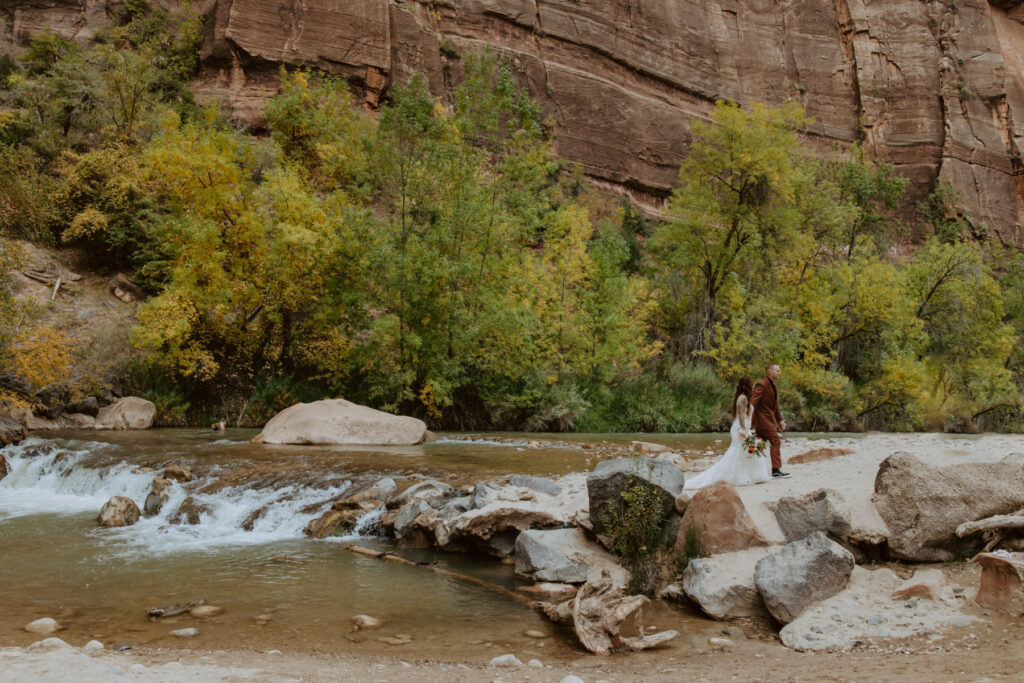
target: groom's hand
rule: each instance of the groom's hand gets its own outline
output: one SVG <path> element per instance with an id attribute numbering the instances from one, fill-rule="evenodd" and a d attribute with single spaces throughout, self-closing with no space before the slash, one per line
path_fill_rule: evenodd
<path id="1" fill-rule="evenodd" d="M 785 431 L 787 428 L 787 424 L 785 420 L 782 420 L 780 426 L 780 431 Z"/>

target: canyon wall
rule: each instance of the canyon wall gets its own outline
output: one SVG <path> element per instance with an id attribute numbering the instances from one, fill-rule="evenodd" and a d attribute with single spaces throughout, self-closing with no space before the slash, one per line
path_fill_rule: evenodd
<path id="1" fill-rule="evenodd" d="M 692 120 L 706 120 L 718 98 L 745 103 L 799 100 L 814 120 L 805 133 L 806 142 L 822 150 L 860 140 L 871 154 L 891 162 L 911 180 L 908 205 L 928 194 L 940 178 L 959 187 L 974 222 L 986 224 L 996 238 L 1018 245 L 1024 243 L 1024 183 L 1021 179 L 1024 117 L 1024 8 L 1018 0 L 553 0 L 276 0 L 201 0 L 206 30 L 198 89 L 223 101 L 240 123 L 257 123 L 264 100 L 275 91 L 279 64 L 305 64 L 346 76 L 367 107 L 373 110 L 392 82 L 422 71 L 437 94 L 450 89 L 461 73 L 461 54 L 486 49 L 506 57 L 554 122 L 558 154 L 579 164 L 599 185 L 625 192 L 654 212 L 676 182 L 678 165 L 689 147 Z M 93 0 L 1 0 L 8 35 L 21 43 L 33 32 L 48 29 L 84 39 L 104 19 L 106 3 Z"/>

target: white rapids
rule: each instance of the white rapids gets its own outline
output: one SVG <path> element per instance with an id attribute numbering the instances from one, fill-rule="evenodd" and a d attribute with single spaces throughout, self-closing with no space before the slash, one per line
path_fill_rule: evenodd
<path id="1" fill-rule="evenodd" d="M 331 500 L 341 497 L 351 486 L 350 480 L 334 486 L 316 488 L 299 485 L 259 488 L 245 486 L 231 487 L 210 494 L 192 493 L 195 503 L 209 508 L 195 525 L 171 523 L 171 519 L 189 493 L 182 484 L 175 481 L 167 492 L 168 498 L 159 513 L 152 517 L 144 516 L 133 526 L 110 529 L 96 529 L 90 532 L 103 537 L 124 552 L 165 555 L 189 551 L 208 551 L 230 546 L 262 544 L 304 538 L 304 527 L 329 507 Z M 2 451 L 8 462 L 9 474 L 0 481 L 0 521 L 30 515 L 68 515 L 97 514 L 104 503 L 113 496 L 124 496 L 132 499 L 142 509 L 158 471 L 142 472 L 137 465 L 116 460 L 116 446 L 100 442 L 70 441 L 57 448 L 39 448 L 50 442 L 31 437 L 18 446 L 9 446 Z M 382 512 L 373 510 L 358 521 L 354 534 L 337 540 L 353 539 L 372 531 Z M 91 456 L 104 450 L 115 463 L 99 467 L 90 464 Z M 195 491 L 214 479 L 191 482 L 189 488 Z M 242 524 L 261 509 L 260 514 L 244 528 Z"/>

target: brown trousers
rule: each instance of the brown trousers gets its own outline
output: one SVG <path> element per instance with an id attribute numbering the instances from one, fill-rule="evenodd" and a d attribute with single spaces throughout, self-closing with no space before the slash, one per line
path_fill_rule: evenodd
<path id="1" fill-rule="evenodd" d="M 773 470 L 781 468 L 781 440 L 775 427 L 767 428 L 757 427 L 755 430 L 755 435 L 769 442 L 770 446 L 770 450 L 771 466 Z"/>

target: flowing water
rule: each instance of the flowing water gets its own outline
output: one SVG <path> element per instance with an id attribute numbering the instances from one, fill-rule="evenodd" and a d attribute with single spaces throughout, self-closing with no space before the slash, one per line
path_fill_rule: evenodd
<path id="1" fill-rule="evenodd" d="M 555 443 L 526 434 L 450 435 L 434 443 L 407 447 L 286 447 L 248 443 L 256 431 L 234 430 L 225 437 L 206 430 L 153 430 L 145 432 L 56 433 L 4 449 L 10 471 L 0 485 L 0 645 L 25 645 L 39 638 L 21 629 L 29 621 L 49 615 L 66 627 L 59 635 L 75 646 L 95 637 L 107 644 L 224 649 L 248 648 L 371 653 L 439 658 L 484 659 L 510 651 L 547 660 L 577 657 L 582 653 L 571 633 L 494 591 L 436 573 L 356 555 L 343 548 L 349 541 L 386 550 L 391 542 L 371 536 L 373 513 L 369 513 L 351 536 L 318 541 L 305 538 L 303 528 L 352 487 L 387 476 L 400 480 L 429 476 L 460 486 L 510 473 L 553 475 L 590 470 L 598 459 L 639 437 L 698 454 L 725 449 L 719 435 L 558 435 Z M 128 496 L 142 506 L 156 474 L 169 463 L 187 467 L 196 475 L 191 483 L 173 482 L 161 512 L 126 528 L 97 528 L 97 512 L 112 495 Z M 402 548 L 402 556 L 482 578 L 509 589 L 516 586 L 512 565 L 485 557 Z M 152 622 L 145 617 L 148 609 L 202 599 L 225 610 L 206 620 L 183 615 Z M 660 628 L 707 630 L 708 624 L 687 610 L 656 604 L 646 618 Z M 173 523 L 178 506 L 189 495 L 203 508 L 197 524 Z M 350 618 L 365 613 L 384 621 L 379 630 L 353 632 Z M 199 635 L 187 641 L 168 636 L 170 630 L 197 627 Z M 545 638 L 526 637 L 526 631 L 541 631 Z"/>

